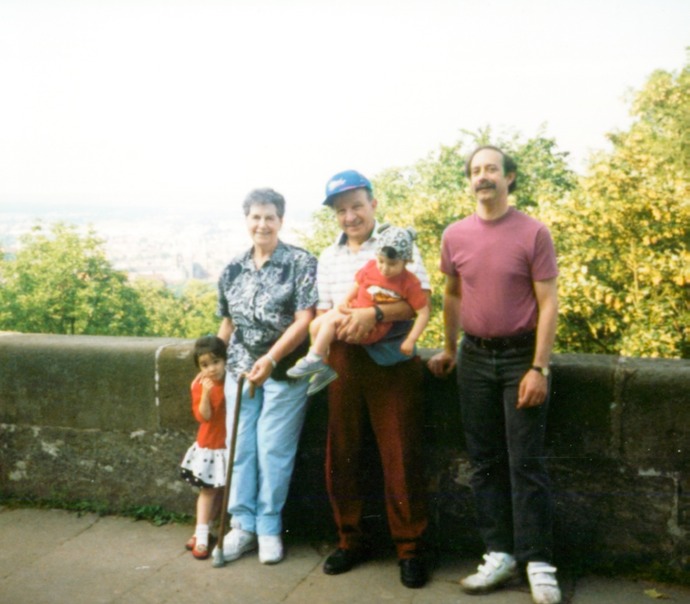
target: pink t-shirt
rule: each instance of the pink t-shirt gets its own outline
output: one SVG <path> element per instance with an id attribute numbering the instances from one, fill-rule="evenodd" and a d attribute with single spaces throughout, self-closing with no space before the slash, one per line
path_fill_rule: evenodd
<path id="1" fill-rule="evenodd" d="M 532 282 L 552 279 L 558 275 L 555 250 L 547 226 L 511 207 L 505 215 L 495 221 L 487 221 L 474 214 L 447 227 L 443 235 L 440 269 L 444 274 L 461 277 L 461 325 L 464 332 L 483 338 L 506 337 L 529 331 L 536 327 L 538 310 Z"/>

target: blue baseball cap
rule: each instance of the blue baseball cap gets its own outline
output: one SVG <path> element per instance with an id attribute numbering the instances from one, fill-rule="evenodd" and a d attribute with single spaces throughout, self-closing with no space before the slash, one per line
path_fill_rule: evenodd
<path id="1" fill-rule="evenodd" d="M 326 197 L 322 204 L 332 207 L 333 203 L 333 197 L 338 194 L 346 191 L 361 188 L 365 188 L 372 192 L 373 190 L 371 183 L 367 178 L 360 173 L 354 170 L 347 170 L 338 173 L 329 179 L 326 185 Z"/>

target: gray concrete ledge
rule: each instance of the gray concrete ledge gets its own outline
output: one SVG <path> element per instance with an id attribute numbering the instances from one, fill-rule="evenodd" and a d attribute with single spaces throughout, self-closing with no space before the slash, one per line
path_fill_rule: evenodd
<path id="1" fill-rule="evenodd" d="M 6 334 L 0 337 L 0 493 L 3 498 L 98 502 L 116 513 L 139 506 L 158 506 L 173 512 L 193 514 L 195 495 L 177 476 L 179 459 L 194 438 L 196 426 L 190 412 L 188 388 L 195 371 L 191 358 L 192 341 L 174 339 Z M 598 355 L 558 355 L 553 362 L 553 393 L 548 430 L 549 459 L 556 502 L 558 556 L 565 559 L 601 567 L 640 566 L 690 579 L 690 361 L 616 358 Z M 425 375 L 425 424 L 432 522 L 428 540 L 441 551 L 479 552 L 480 545 L 473 527 L 473 514 L 455 380 L 439 380 Z M 311 400 L 285 516 L 286 528 L 311 538 L 331 538 L 334 532 L 323 481 L 323 456 L 327 415 L 325 392 Z M 373 532 L 387 538 L 375 449 L 370 442 L 370 463 L 363 478 L 372 490 L 366 518 Z"/>

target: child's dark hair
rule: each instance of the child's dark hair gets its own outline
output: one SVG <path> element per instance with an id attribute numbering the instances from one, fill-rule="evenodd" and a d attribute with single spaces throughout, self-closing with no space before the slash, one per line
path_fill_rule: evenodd
<path id="1" fill-rule="evenodd" d="M 401 256 L 396 249 L 390 246 L 385 246 L 379 249 L 379 253 L 385 257 L 390 260 L 394 260 L 401 259 Z"/>
<path id="2" fill-rule="evenodd" d="M 220 337 L 209 335 L 197 339 L 194 346 L 194 361 L 198 369 L 199 366 L 199 359 L 202 355 L 211 353 L 217 357 L 226 360 L 227 358 L 227 347 L 224 341 Z"/>

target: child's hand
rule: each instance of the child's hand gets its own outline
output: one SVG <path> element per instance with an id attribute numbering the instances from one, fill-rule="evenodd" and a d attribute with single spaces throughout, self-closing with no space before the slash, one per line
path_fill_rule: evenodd
<path id="1" fill-rule="evenodd" d="M 202 388 L 202 392 L 206 393 L 210 392 L 214 385 L 214 384 L 213 380 L 209 377 L 202 377 L 201 376 L 200 381 Z"/>
<path id="2" fill-rule="evenodd" d="M 412 341 L 405 340 L 401 345 L 400 349 L 402 353 L 408 356 L 410 356 L 413 354 L 415 343 L 416 342 Z"/>

